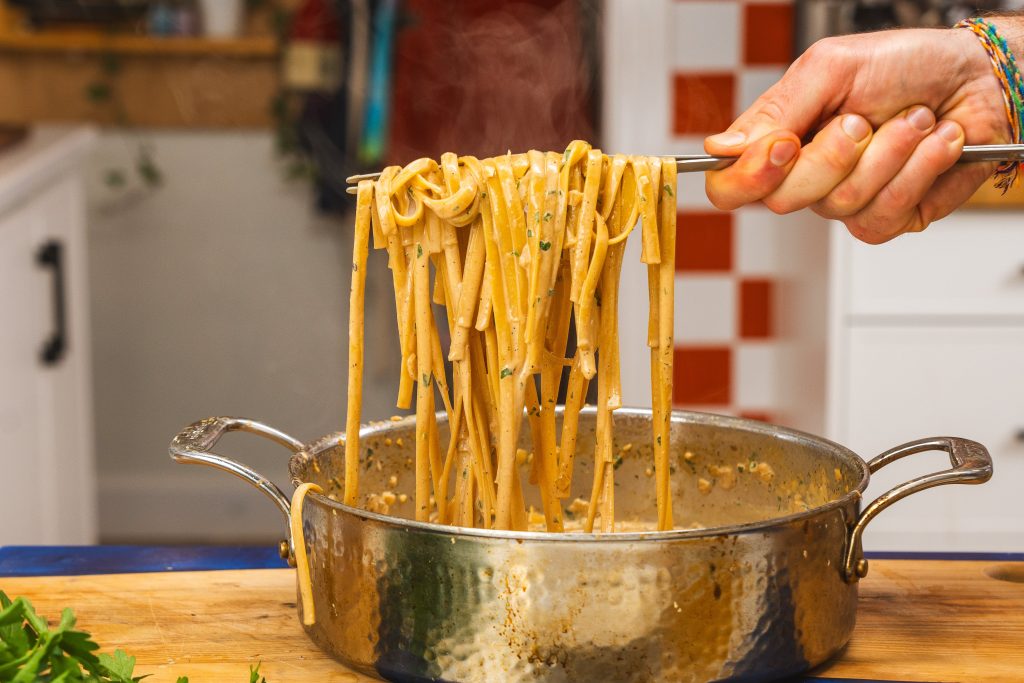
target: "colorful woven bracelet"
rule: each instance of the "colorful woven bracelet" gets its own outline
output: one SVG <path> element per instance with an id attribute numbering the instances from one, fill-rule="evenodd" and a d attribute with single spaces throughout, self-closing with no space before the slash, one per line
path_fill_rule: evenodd
<path id="1" fill-rule="evenodd" d="M 1006 42 L 998 33 L 995 26 L 981 18 L 968 18 L 956 24 L 955 28 L 965 28 L 971 30 L 979 40 L 989 56 L 995 74 L 1000 83 L 1003 95 L 1005 112 L 1010 126 L 1011 143 L 1020 144 L 1024 135 L 1024 81 L 1015 59 Z M 995 175 L 995 186 L 1005 192 L 1017 182 L 1023 162 L 1007 162 L 998 166 Z"/>

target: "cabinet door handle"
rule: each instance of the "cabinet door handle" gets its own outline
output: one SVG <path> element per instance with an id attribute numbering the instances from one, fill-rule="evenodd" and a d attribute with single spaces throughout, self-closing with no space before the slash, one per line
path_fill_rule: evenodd
<path id="1" fill-rule="evenodd" d="M 64 252 L 63 245 L 57 240 L 51 239 L 42 245 L 36 256 L 36 263 L 42 267 L 52 269 L 53 285 L 53 304 L 54 330 L 42 345 L 41 358 L 44 365 L 51 366 L 58 364 L 66 351 L 67 345 L 67 329 L 65 291 Z"/>

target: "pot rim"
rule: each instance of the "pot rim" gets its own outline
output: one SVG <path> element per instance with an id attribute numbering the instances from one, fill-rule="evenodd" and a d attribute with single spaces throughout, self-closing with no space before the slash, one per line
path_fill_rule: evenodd
<path id="1" fill-rule="evenodd" d="M 721 536 L 743 535 L 765 531 L 822 515 L 861 499 L 870 479 L 868 464 L 849 448 L 827 439 L 802 431 L 744 418 L 702 412 L 673 410 L 671 419 L 693 424 L 705 424 L 802 442 L 831 451 L 855 464 L 862 473 L 858 484 L 844 495 L 826 503 L 801 512 L 748 523 L 695 529 L 677 529 L 662 531 L 591 533 L 573 532 L 519 531 L 472 528 L 411 520 L 373 512 L 350 506 L 321 494 L 311 492 L 306 496 L 318 504 L 369 521 L 376 522 L 393 528 L 451 537 L 454 543 L 458 537 L 482 538 L 494 540 L 587 543 L 663 542 Z M 289 459 L 289 471 L 293 486 L 303 483 L 296 475 L 298 468 L 326 447 L 336 445 L 345 437 L 342 432 L 334 432 L 313 441 Z M 416 416 L 410 415 L 396 421 L 376 422 L 361 426 L 360 439 L 376 436 L 392 428 L 414 425 Z M 651 410 L 642 408 L 622 408 L 615 411 L 617 415 L 640 417 L 651 416 Z M 596 407 L 586 407 L 580 414 L 596 414 Z"/>

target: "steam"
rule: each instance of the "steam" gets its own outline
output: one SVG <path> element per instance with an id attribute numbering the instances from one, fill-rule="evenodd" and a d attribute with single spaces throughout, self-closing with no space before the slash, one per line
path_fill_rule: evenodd
<path id="1" fill-rule="evenodd" d="M 573 138 L 594 139 L 596 124 L 596 47 L 592 35 L 594 5 L 576 0 L 520 2 L 440 2 L 430 0 L 406 3 L 412 25 L 402 30 L 397 43 L 394 109 L 389 156 L 391 163 L 404 163 L 421 156 L 436 156 L 445 151 L 486 156 L 531 149 L 560 150 Z"/>

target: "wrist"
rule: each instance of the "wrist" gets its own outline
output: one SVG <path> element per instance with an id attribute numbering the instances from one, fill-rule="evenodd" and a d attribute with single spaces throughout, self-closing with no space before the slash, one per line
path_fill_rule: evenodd
<path id="1" fill-rule="evenodd" d="M 984 17 L 987 21 L 995 27 L 998 33 L 1006 42 L 1009 49 L 1017 61 L 1018 65 L 1022 65 L 1024 57 L 1024 15 L 1015 13 Z"/>
<path id="2" fill-rule="evenodd" d="M 1013 142 L 1019 138 L 1019 116 L 1020 99 L 1016 108 L 1008 98 L 1015 98 L 1016 87 L 1008 75 L 1016 56 L 1012 45 L 1020 45 L 1024 35 L 1024 31 L 1017 28 L 1017 20 L 1012 20 L 1007 28 L 1013 37 L 1013 43 L 1003 33 L 1004 27 L 994 21 L 995 17 L 986 17 L 980 24 L 969 27 L 959 27 L 953 31 L 960 43 L 959 52 L 961 59 L 957 72 L 961 80 L 961 94 L 971 95 L 976 104 L 974 114 L 979 121 L 988 119 L 992 125 L 988 134 L 980 140 L 967 140 L 971 144 Z"/>
<path id="3" fill-rule="evenodd" d="M 998 80 L 994 76 L 992 63 L 984 47 L 975 35 L 969 30 L 958 28 L 951 31 L 954 35 L 954 40 L 958 41 L 959 47 L 960 62 L 956 71 L 964 84 L 981 84 L 991 81 L 991 85 L 998 90 L 999 86 Z"/>

